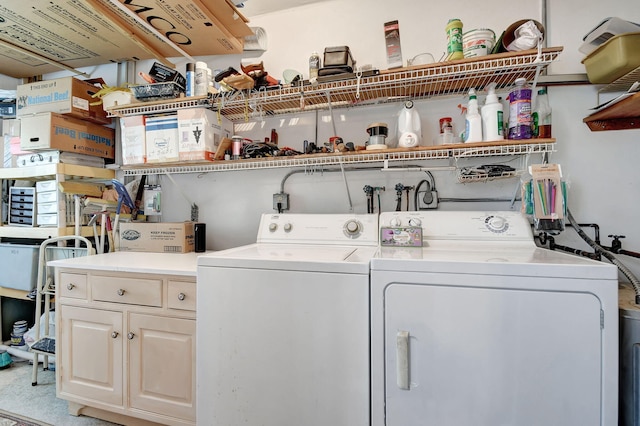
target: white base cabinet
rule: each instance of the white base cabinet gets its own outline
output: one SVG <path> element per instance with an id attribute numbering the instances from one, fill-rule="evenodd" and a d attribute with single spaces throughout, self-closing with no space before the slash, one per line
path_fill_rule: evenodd
<path id="1" fill-rule="evenodd" d="M 70 401 L 70 413 L 91 415 L 134 425 L 138 419 L 168 425 L 195 425 L 195 304 L 196 288 L 195 277 L 177 277 L 158 275 L 58 268 L 56 304 L 57 312 L 57 397 Z"/>

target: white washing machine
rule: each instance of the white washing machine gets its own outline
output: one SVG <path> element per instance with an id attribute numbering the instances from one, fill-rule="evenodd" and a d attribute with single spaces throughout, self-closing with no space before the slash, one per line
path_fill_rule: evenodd
<path id="1" fill-rule="evenodd" d="M 397 235 L 414 235 L 415 227 L 422 229 L 423 247 L 410 247 L 410 238 L 391 238 L 371 262 L 372 426 L 534 426 L 560 425 L 565 426 L 615 426 L 618 420 L 618 274 L 614 265 L 535 247 L 528 220 L 518 212 L 466 212 L 420 211 L 382 213 L 379 220 L 383 236 L 391 227 Z"/>
<path id="2" fill-rule="evenodd" d="M 378 215 L 334 214 L 264 214 L 261 219 L 256 243 L 199 257 L 197 273 L 197 424 L 235 426 L 294 426 L 370 426 L 369 263 L 378 248 Z"/>

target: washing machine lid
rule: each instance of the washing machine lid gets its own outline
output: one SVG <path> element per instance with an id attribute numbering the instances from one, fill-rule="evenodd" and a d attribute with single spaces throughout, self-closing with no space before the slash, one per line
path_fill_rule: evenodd
<path id="1" fill-rule="evenodd" d="M 527 245 L 517 244 L 478 242 L 459 242 L 433 243 L 421 248 L 402 248 L 382 247 L 371 261 L 371 270 L 473 274 L 480 274 L 510 276 L 525 276 L 589 279 L 618 279 L 617 268 L 611 264 L 569 254 Z"/>
<path id="2" fill-rule="evenodd" d="M 249 245 L 216 252 L 198 257 L 198 267 L 219 267 L 288 270 L 302 271 L 368 274 L 370 260 L 375 254 L 378 247 L 372 246 L 364 247 L 352 246 L 330 245 L 279 244 L 256 243 Z"/>

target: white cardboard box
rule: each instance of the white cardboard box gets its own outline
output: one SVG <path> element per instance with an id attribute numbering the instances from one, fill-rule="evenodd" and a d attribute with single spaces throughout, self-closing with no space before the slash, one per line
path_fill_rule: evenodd
<path id="1" fill-rule="evenodd" d="M 194 222 L 124 222 L 119 225 L 119 251 L 126 251 L 152 252 L 169 253 L 180 253 L 193 252 L 195 247 L 194 236 Z"/>
<path id="2" fill-rule="evenodd" d="M 156 163 L 175 162 L 179 160 L 178 127 L 178 122 L 177 115 L 168 115 L 164 116 L 151 116 L 146 118 L 146 134 L 145 138 L 146 154 L 146 163 Z"/>
<path id="3" fill-rule="evenodd" d="M 233 123 L 224 117 L 209 109 L 203 108 L 178 109 L 179 156 L 180 161 L 194 161 L 199 160 L 214 161 L 216 150 L 223 138 L 230 138 L 233 133 Z"/>
<path id="4" fill-rule="evenodd" d="M 121 133 L 122 165 L 129 165 L 142 164 L 146 162 L 146 133 L 145 124 L 146 118 L 143 114 L 138 116 L 129 116 L 120 118 Z"/>

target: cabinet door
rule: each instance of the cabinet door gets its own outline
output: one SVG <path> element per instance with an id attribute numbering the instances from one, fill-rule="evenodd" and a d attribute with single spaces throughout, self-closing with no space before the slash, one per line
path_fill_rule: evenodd
<path id="1" fill-rule="evenodd" d="M 123 358 L 122 313 L 118 312 L 61 305 L 59 309 L 60 337 L 61 341 L 57 346 L 57 356 L 61 357 L 61 368 L 59 388 L 61 393 L 105 403 L 119 406 L 123 406 Z"/>
<path id="2" fill-rule="evenodd" d="M 386 426 L 529 425 L 601 425 L 602 334 L 600 318 L 601 306 L 598 297 L 586 292 L 561 292 L 490 288 L 451 287 L 436 285 L 391 284 L 385 292 Z"/>
<path id="3" fill-rule="evenodd" d="M 129 354 L 130 406 L 134 408 L 175 417 L 186 420 L 195 421 L 195 333 L 196 327 L 195 320 L 162 317 L 131 313 L 129 319 Z"/>

